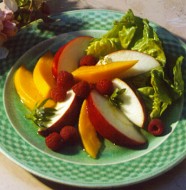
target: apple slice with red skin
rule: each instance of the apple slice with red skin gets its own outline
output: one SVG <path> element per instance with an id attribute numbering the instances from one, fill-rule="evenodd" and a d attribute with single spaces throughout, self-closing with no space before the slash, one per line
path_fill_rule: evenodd
<path id="1" fill-rule="evenodd" d="M 58 73 L 62 70 L 69 71 L 67 72 L 71 72 L 73 71 L 79 67 L 79 64 L 80 58 L 84 56 L 85 54 L 85 50 L 93 38 L 89 36 L 80 36 L 71 40 L 66 44 L 65 44 L 63 48 L 63 45 L 60 51 L 60 49 L 57 51 L 56 60 L 58 60 L 58 62 L 55 61 L 53 65 L 53 74 L 56 79 Z"/>
<path id="2" fill-rule="evenodd" d="M 134 60 L 138 60 L 137 64 L 136 64 L 128 70 L 123 73 L 123 78 L 126 78 L 139 75 L 140 74 L 147 72 L 156 67 L 160 66 L 160 64 L 156 59 L 149 55 L 141 52 L 130 50 L 120 50 L 109 54 L 104 57 L 104 60 L 99 61 L 97 64 L 108 64 L 114 62 L 121 61 Z"/>
<path id="3" fill-rule="evenodd" d="M 146 122 L 147 115 L 145 107 L 142 99 L 138 93 L 137 95 L 137 91 L 131 88 L 127 83 L 122 80 L 118 78 L 116 78 L 112 80 L 112 82 L 115 90 L 116 88 L 121 89 L 125 89 L 125 92 L 119 96 L 122 101 L 124 103 L 120 105 L 120 108 L 122 112 L 126 115 L 129 120 L 133 122 L 136 126 L 141 127 L 143 128 Z"/>
<path id="4" fill-rule="evenodd" d="M 146 144 L 146 140 L 139 130 L 121 111 L 111 104 L 110 103 L 107 98 L 101 95 L 96 91 L 92 90 L 87 99 L 87 105 L 88 113 L 90 120 L 98 133 L 103 137 L 109 140 L 115 144 L 117 145 L 130 147 L 131 148 L 135 148 L 142 147 L 140 146 Z"/>
<path id="5" fill-rule="evenodd" d="M 58 63 L 60 55 L 64 49 L 66 45 L 66 44 L 62 46 L 61 46 L 55 54 L 53 59 L 52 66 L 52 73 L 54 77 L 55 78 L 56 78 L 58 73 L 57 69 L 58 67 Z"/>
<path id="6" fill-rule="evenodd" d="M 78 121 L 80 111 L 82 103 L 82 100 L 77 97 L 73 91 L 74 90 L 69 90 L 67 93 L 67 97 L 65 101 L 61 102 L 58 102 L 55 108 L 57 110 L 54 116 L 51 117 L 51 121 L 46 123 L 46 126 L 47 128 L 40 130 L 38 130 L 38 133 L 43 136 L 46 136 L 53 132 L 60 132 L 61 128 L 65 126 L 66 125 L 75 125 Z"/>

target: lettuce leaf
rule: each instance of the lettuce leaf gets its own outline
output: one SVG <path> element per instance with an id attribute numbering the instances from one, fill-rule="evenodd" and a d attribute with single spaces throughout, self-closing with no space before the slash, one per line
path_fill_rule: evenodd
<path id="1" fill-rule="evenodd" d="M 99 40 L 97 39 L 95 39 L 91 42 L 86 51 L 87 51 L 88 56 L 90 54 L 95 56 L 93 57 L 101 58 L 110 53 L 116 51 L 120 49 L 120 45 L 119 40 L 118 38 L 103 38 Z"/>
<path id="2" fill-rule="evenodd" d="M 152 56 L 160 62 L 162 66 L 165 64 L 166 60 L 165 56 L 161 42 L 153 28 L 150 26 L 148 20 L 139 18 L 133 14 L 132 10 L 129 9 L 126 14 L 122 17 L 120 21 L 115 21 L 113 27 L 105 34 L 100 38 L 98 38 L 91 42 L 89 46 L 87 47 L 86 52 L 88 55 L 92 55 L 100 59 L 106 55 L 112 52 L 123 49 L 127 49 L 136 50 L 141 52 L 146 53 Z"/>
<path id="3" fill-rule="evenodd" d="M 146 106 L 149 111 L 150 115 L 150 118 L 157 118 L 161 116 L 167 108 L 168 106 L 172 104 L 172 102 L 176 100 L 182 96 L 184 89 L 184 82 L 182 77 L 181 66 L 183 60 L 183 56 L 179 56 L 172 70 L 173 76 L 173 78 L 169 78 L 164 68 L 163 67 L 159 67 L 152 70 L 151 73 L 150 86 L 146 86 L 138 88 L 138 90 L 144 99 L 145 101 Z M 137 78 L 134 80 L 133 81 L 137 80 Z"/>
<path id="4" fill-rule="evenodd" d="M 143 37 L 135 43 L 133 47 L 130 49 L 138 51 L 151 55 L 152 57 L 156 58 L 156 60 L 160 62 L 162 66 L 164 66 L 166 62 L 166 59 L 161 42 L 154 30 L 149 25 L 148 20 L 143 20 L 144 26 L 143 33 Z"/>
<path id="5" fill-rule="evenodd" d="M 176 64 L 173 68 L 173 76 L 174 76 L 173 80 L 173 84 L 171 86 L 173 89 L 175 93 L 175 99 L 180 97 L 181 96 L 182 96 L 184 89 L 184 79 L 183 81 L 181 66 L 184 58 L 185 57 L 181 56 L 177 59 Z M 179 97 L 176 97 L 176 93 L 177 95 Z"/>

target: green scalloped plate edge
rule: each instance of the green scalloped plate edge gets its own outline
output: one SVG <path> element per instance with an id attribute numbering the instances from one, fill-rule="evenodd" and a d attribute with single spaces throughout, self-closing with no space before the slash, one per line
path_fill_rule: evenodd
<path id="1" fill-rule="evenodd" d="M 7 119 L 1 121 L 1 126 L 6 134 L 0 134 L 1 146 L 1 151 L 9 158 L 15 162 L 22 167 L 34 174 L 47 179 L 58 182 L 71 185 L 85 187 L 99 187 L 120 186 L 132 184 L 140 182 L 154 177 L 170 169 L 183 160 L 186 156 L 186 138 L 182 139 L 184 138 L 186 133 L 185 124 L 186 124 L 185 117 L 185 109 L 182 115 L 181 120 L 175 130 L 167 140 L 157 148 L 153 151 L 148 154 L 130 162 L 110 165 L 96 166 L 83 166 L 76 164 L 71 164 L 70 167 L 68 163 L 59 161 L 61 160 L 56 160 L 48 155 L 44 155 L 26 142 L 21 138 L 19 136 L 11 126 L 8 126 L 6 130 L 4 127 L 7 123 Z M 100 10 L 83 10 L 79 11 L 72 11 L 61 14 L 64 15 L 72 15 L 72 17 L 79 15 L 80 17 L 91 14 L 101 16 L 116 15 L 116 17 L 122 16 L 122 14 L 114 11 Z M 14 150 L 15 142 L 19 144 L 19 149 Z M 185 44 L 179 41 L 179 45 L 181 45 L 186 51 Z M 84 177 L 84 180 L 78 180 L 76 175 L 80 175 L 77 177 Z M 99 170 L 98 176 L 95 176 L 95 172 L 98 172 Z M 2 75 L 0 75 L 3 80 L 6 78 Z M 141 172 L 142 175 L 137 175 L 137 172 Z M 3 118 L 3 112 L 1 107 L 1 114 Z M 9 138 L 13 134 L 13 140 Z M 61 171 L 65 175 L 59 175 Z M 6 145 L 4 140 L 7 136 Z M 58 165 L 58 172 L 55 171 Z M 49 173 L 47 173 L 48 169 L 51 169 Z M 106 173 L 109 177 L 104 177 Z M 82 175 L 78 173 L 82 171 Z M 2 103 L 3 103 L 1 99 L 0 101 Z M 167 153 L 167 148 L 169 150 Z M 159 155 L 161 151 L 161 156 Z M 2 87 L 2 81 L 1 84 Z"/>

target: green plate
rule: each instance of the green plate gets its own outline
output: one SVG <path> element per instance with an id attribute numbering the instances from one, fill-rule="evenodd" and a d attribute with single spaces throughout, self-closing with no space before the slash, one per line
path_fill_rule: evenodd
<path id="1" fill-rule="evenodd" d="M 0 102 L 1 106 L 0 111 L 1 118 L 0 123 L 1 130 L 0 137 L 0 143 L 1 151 L 11 159 L 27 170 L 41 177 L 60 183 L 84 187 L 103 187 L 127 185 L 143 181 L 167 171 L 186 157 L 186 119 L 185 121 L 186 114 L 184 97 L 169 108 L 164 118 L 166 124 L 167 132 L 163 137 L 154 137 L 147 135 L 149 142 L 149 146 L 141 150 L 132 150 L 116 146 L 105 140 L 105 147 L 98 159 L 92 159 L 83 151 L 82 147 L 78 147 L 70 151 L 66 150 L 61 153 L 57 153 L 50 150 L 45 146 L 44 138 L 38 135 L 36 126 L 30 121 L 26 120 L 24 116 L 28 111 L 20 101 L 13 84 L 13 76 L 16 70 L 20 65 L 24 64 L 27 68 L 32 69 L 38 58 L 45 52 L 49 50 L 54 52 L 62 45 L 74 37 L 82 35 L 90 35 L 97 37 L 101 35 L 107 30 L 111 28 L 113 21 L 122 17 L 123 13 L 105 10 L 81 10 L 67 12 L 54 16 L 57 21 L 53 23 L 46 25 L 41 21 L 37 21 L 22 29 L 15 38 L 11 39 L 6 45 L 10 51 L 8 58 L 1 63 L 0 78 L 0 93 L 1 97 Z M 186 56 L 186 45 L 166 30 L 153 23 L 151 24 L 157 32 L 162 40 L 165 47 L 165 51 L 177 56 L 182 55 Z M 183 76 L 185 77 L 186 64 L 184 61 L 183 68 Z"/>

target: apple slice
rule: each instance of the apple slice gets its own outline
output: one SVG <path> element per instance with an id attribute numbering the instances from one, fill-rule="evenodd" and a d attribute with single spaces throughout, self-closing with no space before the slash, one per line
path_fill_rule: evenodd
<path id="1" fill-rule="evenodd" d="M 122 80 L 118 78 L 116 78 L 112 81 L 114 88 L 122 89 L 126 89 L 124 93 L 120 95 L 120 97 L 123 103 L 120 107 L 121 111 L 126 115 L 129 120 L 139 127 L 143 127 L 145 123 L 146 115 L 146 111 L 143 103 L 141 98 L 127 83 Z"/>
<path id="2" fill-rule="evenodd" d="M 154 58 L 147 54 L 136 51 L 130 50 L 121 50 L 114 52 L 105 56 L 104 59 L 105 60 L 102 60 L 97 63 L 98 65 L 102 64 L 106 64 L 114 62 L 124 61 L 131 60 L 138 60 L 138 63 L 136 64 L 127 71 L 123 73 L 123 78 L 125 78 L 139 75 L 140 74 L 147 72 L 156 67 L 160 66 L 160 63 Z"/>
<path id="3" fill-rule="evenodd" d="M 59 56 L 57 65 L 55 61 L 54 60 L 53 71 L 54 77 L 56 77 L 58 73 L 62 70 L 64 70 L 70 72 L 74 71 L 79 65 L 79 61 L 82 56 L 85 55 L 85 50 L 93 38 L 89 36 L 79 36 L 69 41 L 61 50 L 59 48 L 59 53 L 57 50 L 56 60 Z"/>
<path id="4" fill-rule="evenodd" d="M 58 67 L 58 63 L 60 55 L 64 49 L 66 45 L 66 44 L 62 46 L 61 46 L 55 54 L 53 59 L 52 66 L 52 73 L 55 79 L 57 77 L 57 73 L 58 73 L 57 69 Z"/>
<path id="5" fill-rule="evenodd" d="M 109 140 L 115 144 L 118 145 L 123 146 L 127 146 L 132 148 L 136 148 L 141 145 L 144 145 L 146 142 L 146 140 L 142 134 L 140 133 L 139 128 L 135 127 L 135 125 L 118 109 L 115 106 L 111 105 L 107 98 L 104 98 L 106 97 L 100 95 L 97 91 L 93 90 L 92 90 L 89 96 L 88 95 L 87 104 L 88 112 L 90 120 L 98 133 L 103 137 Z"/>
<path id="6" fill-rule="evenodd" d="M 73 125 L 77 123 L 81 106 L 82 102 L 75 94 L 72 89 L 67 92 L 67 96 L 66 101 L 60 102 L 57 103 L 55 109 L 57 110 L 54 116 L 51 117 L 51 121 L 46 123 L 46 129 L 39 130 L 38 133 L 43 136 L 46 136 L 52 132 L 60 132 L 61 128 L 66 125 Z"/>

